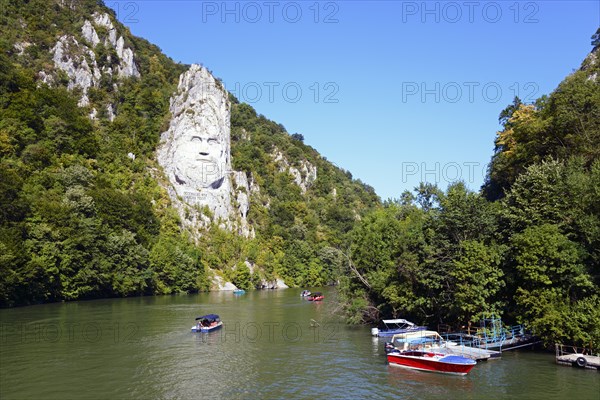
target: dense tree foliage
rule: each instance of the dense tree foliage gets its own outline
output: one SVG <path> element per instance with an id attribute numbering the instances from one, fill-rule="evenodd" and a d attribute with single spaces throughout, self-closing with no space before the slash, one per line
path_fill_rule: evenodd
<path id="1" fill-rule="evenodd" d="M 0 253 L 0 306 L 102 297 L 189 292 L 209 289 L 213 273 L 247 290 L 280 276 L 290 285 L 321 285 L 334 282 L 341 262 L 338 248 L 344 246 L 357 218 L 380 202 L 372 188 L 350 178 L 348 173 L 329 163 L 304 142 L 302 134 L 289 135 L 283 127 L 256 113 L 253 108 L 232 98 L 232 151 L 234 168 L 252 175 L 261 190 L 252 197 L 249 217 L 257 236 L 249 240 L 214 226 L 195 242 L 186 231 L 159 180 L 165 180 L 154 158 L 161 131 L 165 131 L 169 120 L 169 100 L 186 66 L 173 62 L 155 46 L 131 34 L 100 1 L 7 0 L 0 11 Z M 89 105 L 79 108 L 80 89 L 66 90 L 67 75 L 55 69 L 51 50 L 62 35 L 70 34 L 82 44 L 81 27 L 97 11 L 109 14 L 128 47 L 133 48 L 140 78 L 126 78 L 103 74 L 99 85 L 88 88 Z M 318 169 L 317 179 L 303 193 L 287 170 L 281 170 L 272 156 L 279 151 L 293 167 L 307 161 Z M 118 59 L 114 48 L 102 42 L 92 49 L 99 68 L 114 68 Z M 53 77 L 49 85 L 42 82 L 41 75 Z M 114 121 L 106 111 L 108 105 L 115 111 Z M 95 120 L 88 117 L 93 109 L 98 110 Z"/>
<path id="2" fill-rule="evenodd" d="M 523 323 L 547 343 L 562 342 L 600 348 L 600 186 L 600 96 L 598 50 L 597 46 L 579 70 L 565 79 L 553 93 L 540 99 L 534 104 L 523 104 L 518 98 L 501 113 L 499 119 L 504 128 L 498 135 L 487 179 L 481 194 L 470 192 L 461 182 L 450 185 L 445 192 L 430 184 L 421 184 L 414 193 L 404 193 L 398 201 L 386 202 L 384 208 L 370 212 L 351 232 L 353 240 L 347 263 L 348 275 L 342 281 L 341 289 L 349 320 L 355 322 L 371 322 L 383 317 L 407 317 L 434 326 L 440 323 L 461 327 L 492 313 L 502 316 L 506 321 Z"/>
<path id="3" fill-rule="evenodd" d="M 234 169 L 243 171 L 257 178 L 261 193 L 253 195 L 255 204 L 269 204 L 268 208 L 264 207 L 251 207 L 248 217 L 257 230 L 256 253 L 250 258 L 259 265 L 269 266 L 264 271 L 284 277 L 290 285 L 318 285 L 336 282 L 341 260 L 340 256 L 336 254 L 336 248 L 346 247 L 347 235 L 360 215 L 376 205 L 379 201 L 372 188 L 358 181 L 350 180 L 346 172 L 334 166 L 322 157 L 312 148 L 296 138 L 287 134 L 283 127 L 258 114 L 248 104 L 240 104 L 233 98 L 232 117 L 232 159 Z M 281 171 L 273 156 L 274 151 L 279 152 L 299 170 L 303 161 L 308 161 L 318 169 L 317 177 L 304 194 L 287 171 Z"/>
<path id="4" fill-rule="evenodd" d="M 157 48 L 117 24 L 127 46 L 134 49 L 141 78 L 106 77 L 87 93 L 91 104 L 79 108 L 80 90 L 66 90 L 67 76 L 53 68 L 51 49 L 62 34 L 80 37 L 83 24 L 95 10 L 115 15 L 99 1 L 7 0 L 0 11 L 0 291 L 0 306 L 115 296 L 191 292 L 209 289 L 213 273 L 247 290 L 280 276 L 290 285 L 320 285 L 338 282 L 350 322 L 371 322 L 383 316 L 405 316 L 419 323 L 465 325 L 493 312 L 510 322 L 523 322 L 548 343 L 556 341 L 600 347 L 600 103 L 598 31 L 592 39 L 595 48 L 580 69 L 565 79 L 554 92 L 529 105 L 516 98 L 498 117 L 503 128 L 496 138 L 494 154 L 482 192 L 475 194 L 458 181 L 444 190 L 426 183 L 382 205 L 372 189 L 323 158 L 297 134 L 289 135 L 283 126 L 267 119 L 231 96 L 232 159 L 234 170 L 244 171 L 261 189 L 252 193 L 248 219 L 257 234 L 251 240 L 213 226 L 195 242 L 185 230 L 160 181 L 164 179 L 154 155 L 159 138 L 169 122 L 168 104 L 184 66 L 172 61 Z M 302 188 L 276 158 L 282 157 L 306 179 L 306 165 L 317 167 L 317 178 Z M 112 48 L 101 43 L 93 49 L 99 67 L 114 67 L 116 56 Z M 41 75 L 52 75 L 51 85 L 42 83 Z M 107 113 L 108 104 L 116 111 L 114 121 Z M 88 116 L 93 109 L 99 110 L 94 120 Z"/>

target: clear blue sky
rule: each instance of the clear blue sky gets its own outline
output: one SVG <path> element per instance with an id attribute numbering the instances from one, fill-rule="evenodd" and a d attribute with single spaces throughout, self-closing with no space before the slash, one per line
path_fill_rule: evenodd
<path id="1" fill-rule="evenodd" d="M 486 166 L 492 154 L 498 115 L 516 94 L 528 101 L 551 92 L 563 78 L 577 68 L 591 49 L 590 38 L 600 24 L 600 1 L 592 1 L 295 1 L 115 1 L 105 0 L 132 32 L 153 42 L 175 61 L 204 64 L 241 100 L 250 103 L 260 113 L 285 126 L 290 133 L 302 133 L 308 143 L 330 160 L 372 186 L 383 199 L 397 197 L 406 189 L 412 190 L 421 181 L 436 182 L 443 188 L 458 177 L 476 191 L 482 184 Z"/>

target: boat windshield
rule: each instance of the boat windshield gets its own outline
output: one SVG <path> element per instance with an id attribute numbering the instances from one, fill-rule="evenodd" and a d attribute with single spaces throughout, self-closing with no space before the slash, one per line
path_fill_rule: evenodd
<path id="1" fill-rule="evenodd" d="M 416 331 L 402 334 L 397 334 L 392 337 L 392 342 L 394 346 L 401 347 L 408 347 L 431 346 L 439 344 L 443 344 L 443 339 L 437 332 L 433 331 Z"/>
<path id="2" fill-rule="evenodd" d="M 403 319 L 395 319 L 391 320 L 384 320 L 382 321 L 386 328 L 389 329 L 403 329 L 415 326 L 416 325 L 411 322 Z"/>

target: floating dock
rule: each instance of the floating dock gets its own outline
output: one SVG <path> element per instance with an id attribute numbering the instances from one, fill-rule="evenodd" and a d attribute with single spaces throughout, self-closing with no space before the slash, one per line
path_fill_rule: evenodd
<path id="1" fill-rule="evenodd" d="M 492 359 L 496 359 L 501 357 L 501 352 L 497 351 L 483 349 L 462 344 L 451 344 L 447 342 L 444 348 L 451 354 L 461 355 L 461 356 L 472 359 L 476 361 L 482 361 Z"/>
<path id="2" fill-rule="evenodd" d="M 500 318 L 493 317 L 482 319 L 480 327 L 470 328 L 465 332 L 446 333 L 441 335 L 448 341 L 471 348 L 478 348 L 489 352 L 491 358 L 497 358 L 501 356 L 502 351 L 511 350 L 526 347 L 530 347 L 535 345 L 540 342 L 536 337 L 526 332 L 524 326 L 518 325 L 507 328 L 504 327 Z"/>
<path id="3" fill-rule="evenodd" d="M 600 370 L 600 354 L 595 354 L 589 349 L 575 347 L 556 344 L 556 360 L 557 364 L 566 365 L 584 369 Z"/>

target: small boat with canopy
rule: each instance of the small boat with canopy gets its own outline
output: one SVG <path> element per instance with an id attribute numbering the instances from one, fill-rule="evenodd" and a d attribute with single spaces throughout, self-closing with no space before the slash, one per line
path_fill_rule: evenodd
<path id="1" fill-rule="evenodd" d="M 208 333 L 219 329 L 222 327 L 223 323 L 218 315 L 214 314 L 209 314 L 196 318 L 196 324 L 191 328 L 192 332 L 199 333 Z"/>
<path id="2" fill-rule="evenodd" d="M 397 334 L 426 330 L 427 328 L 423 326 L 419 326 L 405 319 L 390 319 L 388 320 L 382 320 L 384 327 L 380 328 L 372 328 L 371 332 L 373 336 L 384 337 L 391 337 Z"/>

